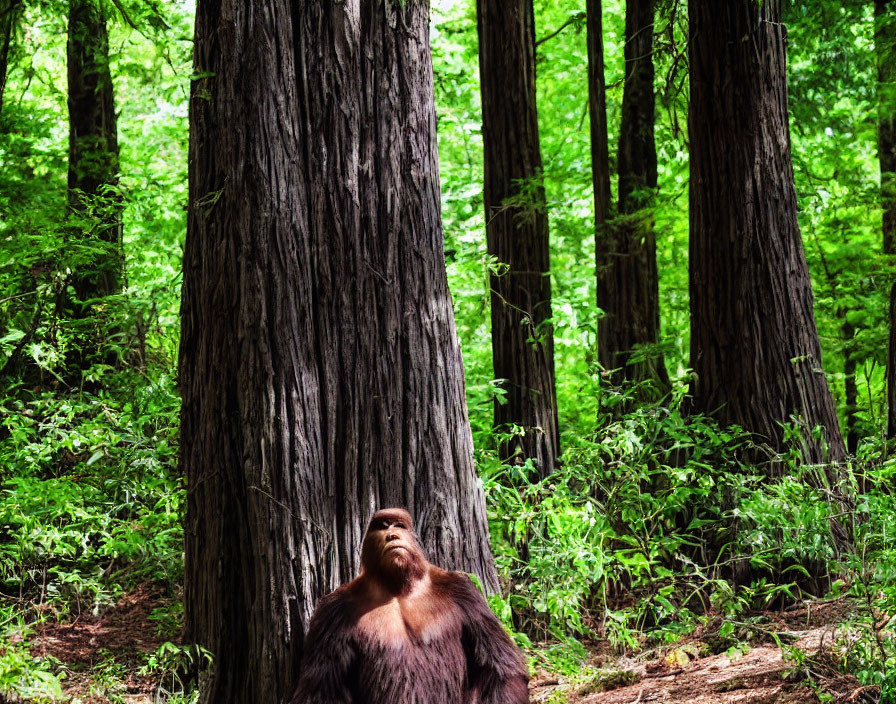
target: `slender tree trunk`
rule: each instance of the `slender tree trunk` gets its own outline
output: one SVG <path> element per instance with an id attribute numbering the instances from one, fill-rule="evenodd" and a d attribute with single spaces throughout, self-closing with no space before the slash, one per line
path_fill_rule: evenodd
<path id="1" fill-rule="evenodd" d="M 503 395 L 494 405 L 495 426 L 499 430 L 520 426 L 526 434 L 501 449 L 505 458 L 534 459 L 541 476 L 550 475 L 560 451 L 554 370 L 548 226 L 536 106 L 534 13 L 532 0 L 477 0 L 484 148 L 484 194 L 488 253 L 497 259 L 499 270 L 490 275 L 493 364 Z"/>
<path id="2" fill-rule="evenodd" d="M 602 21 L 602 0 L 586 0 L 586 23 L 589 76 L 589 109 L 591 136 L 591 150 L 595 221 L 595 251 L 597 286 L 597 304 L 607 316 L 612 305 L 612 277 L 615 242 L 610 227 L 612 203 L 606 104 L 606 87 Z M 606 335 L 613 329 L 605 317 L 599 323 L 598 347 L 600 360 L 606 369 L 612 369 L 612 360 L 604 357 L 604 353 L 610 350 L 610 342 Z"/>
<path id="3" fill-rule="evenodd" d="M 841 327 L 841 331 L 844 344 L 844 379 L 846 431 L 846 447 L 848 452 L 853 455 L 857 452 L 859 440 L 857 425 L 858 397 L 858 388 L 856 378 L 857 365 L 853 351 L 853 338 L 855 334 L 855 328 L 850 322 L 844 322 Z M 847 311 L 843 313 L 844 317 L 848 312 Z"/>
<path id="4" fill-rule="evenodd" d="M 96 229 L 85 234 L 105 245 L 103 252 L 92 264 L 74 273 L 73 282 L 76 293 L 81 300 L 107 295 L 119 291 L 122 283 L 123 267 L 121 212 L 117 199 L 105 192 L 105 187 L 118 185 L 119 151 L 117 140 L 117 122 L 110 69 L 106 23 L 99 0 L 70 0 L 67 54 L 68 102 L 70 125 L 69 142 L 68 193 L 69 207 L 78 214 L 98 214 Z"/>
<path id="5" fill-rule="evenodd" d="M 875 40 L 878 70 L 878 114 L 879 132 L 878 141 L 881 178 L 881 196 L 883 211 L 883 250 L 885 255 L 896 256 L 896 0 L 875 0 Z M 889 345 L 887 361 L 887 440 L 896 439 L 896 282 L 890 288 L 889 325 Z"/>
<path id="6" fill-rule="evenodd" d="M 601 0 L 586 0 L 586 23 L 589 78 L 589 110 L 591 133 L 591 149 L 596 235 L 596 250 L 599 256 L 604 251 L 601 243 L 603 231 L 610 218 L 612 196 L 611 192 L 606 101 L 606 93 Z M 598 275 L 598 282 L 603 281 L 602 277 Z"/>
<path id="7" fill-rule="evenodd" d="M 618 156 L 618 180 L 619 215 L 606 239 L 603 257 L 607 264 L 601 275 L 598 305 L 606 312 L 599 324 L 599 357 L 603 367 L 613 372 L 611 377 L 616 384 L 624 381 L 647 382 L 646 395 L 652 397 L 663 396 L 670 386 L 662 354 L 654 348 L 659 340 L 659 293 L 652 205 L 657 182 L 657 161 L 654 134 L 655 112 L 653 46 L 655 0 L 626 0 L 625 76 Z M 649 348 L 638 353 L 640 346 Z"/>
<path id="8" fill-rule="evenodd" d="M 723 424 L 739 424 L 776 450 L 784 448 L 784 425 L 798 418 L 804 429 L 804 454 L 807 461 L 841 460 L 845 452 L 833 401 L 821 364 L 821 353 L 814 317 L 810 277 L 798 226 L 788 124 L 785 41 L 786 31 L 780 20 L 781 0 L 690 0 L 690 142 L 691 146 L 690 235 L 691 365 L 694 369 L 693 402 L 696 411 L 714 414 Z M 820 425 L 824 436 L 818 440 L 811 431 Z"/>
<path id="9" fill-rule="evenodd" d="M 199 0 L 197 11 L 194 82 L 191 99 L 190 209 L 184 262 L 183 319 L 179 378 L 183 395 L 181 457 L 188 484 L 185 577 L 186 638 L 213 651 L 216 669 L 204 686 L 203 702 L 278 704 L 293 692 L 305 632 L 317 598 L 358 573 L 360 537 L 375 508 L 404 505 L 412 512 L 430 559 L 443 566 L 477 573 L 492 591 L 498 585 L 489 547 L 483 494 L 474 469 L 459 350 L 444 264 L 428 24 L 428 2 L 291 2 L 287 0 Z"/>
<path id="10" fill-rule="evenodd" d="M 11 56 L 13 41 L 17 27 L 22 7 L 22 0 L 0 0 L 0 113 L 1 115 L 6 83 L 8 78 L 9 62 Z"/>

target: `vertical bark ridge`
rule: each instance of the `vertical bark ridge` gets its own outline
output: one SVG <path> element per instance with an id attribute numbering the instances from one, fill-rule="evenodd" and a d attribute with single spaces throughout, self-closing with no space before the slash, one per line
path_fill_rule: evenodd
<path id="1" fill-rule="evenodd" d="M 98 197 L 106 196 L 105 187 L 118 185 L 119 151 L 117 137 L 117 119 L 109 60 L 108 36 L 102 7 L 97 0 L 69 0 L 67 58 L 69 129 L 68 198 L 70 209 L 76 213 L 89 213 Z M 75 271 L 72 282 L 79 299 L 84 300 L 119 292 L 122 283 L 124 259 L 121 247 L 122 227 L 120 209 L 109 202 L 94 233 L 88 233 L 107 245 L 107 251 L 93 263 L 92 271 Z"/>
<path id="2" fill-rule="evenodd" d="M 215 672 L 204 692 L 205 702 L 280 701 L 289 694 L 301 652 L 301 636 L 317 597 L 329 587 L 338 554 L 328 536 L 333 528 L 330 493 L 322 477 L 317 361 L 308 342 L 313 339 L 307 209 L 298 187 L 307 177 L 302 170 L 295 73 L 288 3 L 228 1 L 198 5 L 194 65 L 199 76 L 191 92 L 190 227 L 185 249 L 180 378 L 182 393 L 182 461 L 188 484 L 186 532 L 186 638 L 207 647 L 215 656 Z"/>
<path id="3" fill-rule="evenodd" d="M 690 38 L 691 96 L 689 122 L 691 148 L 690 234 L 691 362 L 696 375 L 692 386 L 694 408 L 712 414 L 725 424 L 739 424 L 775 449 L 783 449 L 783 426 L 797 417 L 803 425 L 804 456 L 810 463 L 841 459 L 846 454 L 833 402 L 821 364 L 821 353 L 814 316 L 811 283 L 797 220 L 787 112 L 786 30 L 780 20 L 780 0 L 690 0 Z M 820 425 L 824 438 L 814 439 L 811 430 Z"/>
<path id="4" fill-rule="evenodd" d="M 23 5 L 21 0 L 0 0 L 0 114 L 2 114 L 3 99 L 8 76 L 10 59 L 13 52 L 13 42 L 18 25 Z"/>
<path id="5" fill-rule="evenodd" d="M 599 260 L 603 253 L 601 244 L 604 229 L 610 217 L 612 203 L 606 104 L 606 90 L 602 19 L 602 0 L 586 0 L 586 24 L 589 73 L 589 111 L 591 134 L 591 147 L 596 237 L 596 250 Z"/>
<path id="6" fill-rule="evenodd" d="M 892 0 L 875 0 L 875 41 L 878 75 L 878 147 L 881 177 L 881 186 L 883 253 L 892 257 L 896 254 L 896 3 Z M 896 437 L 896 281 L 890 287 L 889 324 L 889 339 L 887 363 L 887 426 L 886 433 L 889 441 Z"/>

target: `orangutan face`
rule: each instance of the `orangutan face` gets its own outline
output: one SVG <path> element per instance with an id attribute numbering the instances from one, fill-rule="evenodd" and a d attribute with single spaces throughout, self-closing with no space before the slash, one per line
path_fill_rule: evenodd
<path id="1" fill-rule="evenodd" d="M 366 570 L 373 574 L 378 575 L 391 585 L 407 584 L 420 577 L 425 569 L 426 561 L 413 529 L 410 515 L 404 509 L 386 509 L 376 513 L 370 522 L 362 547 L 362 564 Z"/>

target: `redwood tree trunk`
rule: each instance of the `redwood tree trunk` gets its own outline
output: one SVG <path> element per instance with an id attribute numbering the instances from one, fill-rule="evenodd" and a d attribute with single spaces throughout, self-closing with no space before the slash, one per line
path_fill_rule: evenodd
<path id="1" fill-rule="evenodd" d="M 612 203 L 607 121 L 605 67 L 603 48 L 602 0 L 586 0 L 586 13 L 587 49 L 588 53 L 589 109 L 591 140 L 592 175 L 594 196 L 596 269 L 597 277 L 597 305 L 608 314 L 611 303 L 610 280 L 607 275 L 611 271 L 613 241 L 608 230 Z M 599 324 L 599 356 L 610 346 L 600 335 L 609 329 L 603 319 Z M 601 357 L 602 364 L 606 361 Z"/>
<path id="2" fill-rule="evenodd" d="M 599 323 L 599 359 L 615 383 L 630 381 L 648 383 L 641 392 L 649 398 L 664 395 L 669 389 L 669 380 L 662 355 L 656 348 L 659 338 L 659 297 L 655 234 L 651 207 L 657 183 L 657 160 L 654 134 L 655 112 L 653 48 L 655 0 L 626 0 L 625 75 L 618 155 L 618 182 L 619 216 L 608 230 L 603 243 L 601 279 L 598 289 L 598 306 L 606 313 Z"/>
<path id="3" fill-rule="evenodd" d="M 586 0 L 586 21 L 589 79 L 589 110 L 591 134 L 591 150 L 597 251 L 599 255 L 602 250 L 601 243 L 602 233 L 610 217 L 611 203 L 610 165 L 609 160 L 605 73 L 602 20 L 602 0 Z M 598 276 L 599 283 L 603 277 Z"/>
<path id="4" fill-rule="evenodd" d="M 535 87 L 535 36 L 533 0 L 477 0 L 484 153 L 484 191 L 488 253 L 497 259 L 500 270 L 490 274 L 492 338 L 494 373 L 505 396 L 494 401 L 495 429 L 506 430 L 511 426 L 520 426 L 526 433 L 501 449 L 505 458 L 533 459 L 542 477 L 550 473 L 560 452 L 554 369 L 547 206 L 543 186 Z"/>
<path id="5" fill-rule="evenodd" d="M 11 57 L 13 41 L 17 27 L 22 5 L 21 0 L 0 0 L 0 113 L 2 113 L 3 98 L 8 75 L 9 61 Z"/>
<path id="6" fill-rule="evenodd" d="M 122 284 L 124 258 L 121 248 L 122 229 L 120 208 L 116 199 L 105 192 L 105 187 L 118 185 L 119 151 L 117 139 L 117 122 L 110 69 L 106 24 L 100 0 L 70 0 L 67 52 L 69 127 L 68 197 L 70 208 L 77 213 L 97 215 L 97 227 L 85 234 L 104 246 L 94 262 L 74 273 L 73 284 L 79 299 L 84 300 L 118 292 Z"/>
<path id="7" fill-rule="evenodd" d="M 844 410 L 846 430 L 846 446 L 847 452 L 853 455 L 857 452 L 859 442 L 858 417 L 858 387 L 856 377 L 857 364 L 853 349 L 854 345 L 855 326 L 844 320 L 849 311 L 843 312 L 844 321 L 841 326 L 841 332 L 843 341 L 844 373 Z"/>
<path id="8" fill-rule="evenodd" d="M 215 669 L 204 689 L 204 702 L 278 704 L 293 691 L 306 627 L 318 598 L 357 574 L 362 530 L 376 507 L 405 506 L 411 511 L 430 559 L 441 566 L 477 573 L 490 590 L 498 586 L 489 548 L 483 493 L 474 470 L 461 363 L 443 257 L 427 5 L 422 0 L 294 3 L 287 0 L 200 0 L 197 11 L 194 82 L 191 101 L 190 210 L 184 265 L 180 380 L 183 397 L 181 458 L 188 485 L 185 579 L 186 641 L 200 643 L 214 653 Z"/>
<path id="9" fill-rule="evenodd" d="M 878 107 L 879 135 L 878 140 L 881 177 L 881 196 L 883 212 L 883 249 L 885 255 L 896 256 L 896 2 L 892 0 L 875 0 L 875 40 L 878 70 Z M 890 324 L 887 364 L 887 439 L 896 438 L 896 282 L 890 288 L 889 320 Z"/>
<path id="10" fill-rule="evenodd" d="M 788 126 L 786 68 L 786 30 L 780 22 L 781 0 L 690 0 L 690 108 L 689 121 L 691 156 L 690 207 L 690 239 L 691 363 L 694 369 L 693 402 L 697 411 L 714 414 L 723 424 L 738 424 L 775 449 L 783 449 L 784 434 L 781 425 L 798 417 L 804 428 L 804 454 L 807 461 L 840 460 L 845 452 L 833 401 L 821 364 L 821 353 L 814 317 L 810 277 L 798 225 Z M 824 439 L 814 439 L 812 429 L 821 426 Z"/>

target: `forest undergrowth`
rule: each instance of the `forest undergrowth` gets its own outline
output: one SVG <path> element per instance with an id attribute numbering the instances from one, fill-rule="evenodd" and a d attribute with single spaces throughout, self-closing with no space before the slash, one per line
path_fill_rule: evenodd
<path id="1" fill-rule="evenodd" d="M 539 483 L 530 482 L 530 467 L 498 463 L 494 452 L 481 450 L 477 458 L 487 493 L 493 544 L 505 589 L 491 603 L 529 655 L 534 673 L 555 673 L 566 684 L 547 701 L 561 702 L 590 686 L 600 690 L 627 683 L 632 669 L 613 663 L 644 658 L 678 664 L 720 652 L 736 658 L 776 637 L 775 613 L 835 601 L 846 605 L 832 616 L 838 634 L 825 651 L 829 666 L 816 685 L 836 671 L 853 673 L 861 683 L 881 687 L 881 701 L 891 700 L 896 682 L 896 647 L 890 631 L 896 612 L 896 556 L 892 536 L 894 462 L 873 454 L 837 468 L 837 484 L 829 484 L 823 468 L 802 466 L 797 444 L 792 454 L 767 457 L 779 465 L 780 482 L 768 483 L 763 468 L 745 460 L 757 451 L 743 432 L 681 413 L 684 386 L 671 401 L 620 415 L 612 405 L 589 436 L 570 438 L 559 470 Z M 201 663 L 206 655 L 181 641 L 183 483 L 177 473 L 177 398 L 171 378 L 150 367 L 139 370 L 122 367 L 106 371 L 107 384 L 101 392 L 63 390 L 55 379 L 4 399 L 0 462 L 18 473 L 4 478 L 0 506 L 0 693 L 26 701 L 125 701 L 128 693 L 147 691 L 172 701 L 190 700 L 179 674 Z M 103 617 L 126 620 L 122 636 L 98 635 L 79 643 L 74 626 L 100 623 Z M 795 656 L 791 668 L 803 669 L 805 686 L 813 686 L 814 665 Z M 618 402 L 622 390 L 605 396 Z"/>

